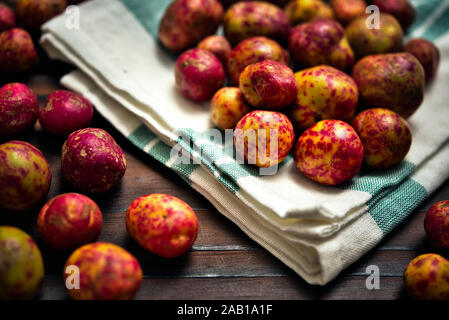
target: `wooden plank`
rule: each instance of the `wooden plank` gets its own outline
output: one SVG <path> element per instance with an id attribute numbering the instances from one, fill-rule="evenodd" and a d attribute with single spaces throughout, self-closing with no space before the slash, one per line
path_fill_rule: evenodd
<path id="1" fill-rule="evenodd" d="M 126 243 L 120 245 L 126 249 L 137 258 L 141 266 L 146 277 L 187 278 L 206 278 L 229 277 L 280 276 L 293 275 L 294 273 L 267 252 L 262 250 L 254 251 L 192 251 L 180 257 L 172 259 L 166 259 L 158 257 L 148 252 L 141 248 L 131 239 L 127 238 Z M 70 253 L 55 253 L 42 244 L 40 246 L 45 263 L 46 276 L 58 276 L 62 274 L 64 265 Z"/>
<path id="2" fill-rule="evenodd" d="M 194 245 L 194 250 L 208 251 L 214 251 L 218 250 L 225 251 L 263 250 L 260 246 L 249 238 L 231 222 L 216 211 L 204 210 L 196 210 L 200 226 L 198 237 Z M 433 249 L 428 243 L 425 237 L 422 225 L 423 214 L 421 213 L 416 219 L 412 219 L 396 230 L 376 248 L 377 250 L 398 251 L 432 251 Z M 126 211 L 121 212 L 112 212 L 108 213 L 104 212 L 104 223 L 102 233 L 100 240 L 115 243 L 121 245 L 126 245 L 128 238 L 125 223 L 125 219 Z M 6 224 L 15 225 L 24 229 L 37 238 L 35 223 L 37 212 L 31 213 L 5 215 L 2 222 Z"/>
<path id="3" fill-rule="evenodd" d="M 296 274 L 265 250 L 209 251 L 191 251 L 181 257 L 173 259 L 163 259 L 152 254 L 139 247 L 132 239 L 128 238 L 126 244 L 119 244 L 135 256 L 138 260 L 146 277 L 183 278 L 264 277 L 292 276 L 300 278 Z M 411 260 L 420 254 L 427 252 L 374 250 L 355 263 L 342 273 L 343 276 L 367 276 L 367 266 L 378 266 L 380 275 L 388 277 L 401 277 L 406 267 Z M 61 275 L 65 263 L 70 253 L 55 253 L 42 244 L 40 246 L 45 261 L 46 275 L 51 276 L 57 276 Z"/>
<path id="4" fill-rule="evenodd" d="M 135 255 L 141 263 L 147 275 L 163 274 L 177 277 L 244 276 L 288 275 L 293 273 L 274 257 L 250 240 L 239 230 L 223 217 L 208 211 L 197 211 L 200 223 L 200 232 L 192 251 L 185 256 L 174 260 L 159 259 L 139 247 L 127 234 L 125 224 L 125 212 L 117 213 L 108 213 L 104 215 L 104 226 L 100 240 L 115 243 L 125 248 Z M 374 264 L 379 266 L 382 274 L 400 276 L 408 262 L 420 253 L 431 252 L 435 250 L 425 242 L 422 246 L 418 246 L 413 250 L 393 246 L 393 250 L 384 245 L 369 253 L 348 270 L 346 274 L 357 275 L 365 274 L 366 266 Z M 60 274 L 68 253 L 55 253 L 43 244 L 39 243 L 45 258 L 47 274 Z M 35 216 L 23 220 L 23 228 L 31 233 L 38 240 L 34 224 Z M 30 231 L 28 226 L 33 226 Z"/>
<path id="5" fill-rule="evenodd" d="M 137 294 L 136 299 L 166 300 L 183 299 L 237 299 L 285 300 L 318 299 L 340 300 L 345 299 L 368 300 L 379 299 L 408 299 L 402 285 L 402 278 L 398 277 L 386 278 L 380 278 L 380 290 L 367 290 L 365 277 L 349 277 L 335 281 L 324 287 L 314 286 L 309 285 L 300 279 L 293 277 L 259 277 L 257 278 L 231 278 L 209 279 L 187 279 L 145 278 Z M 68 297 L 61 279 L 49 278 L 44 281 L 39 299 L 67 299 Z"/>

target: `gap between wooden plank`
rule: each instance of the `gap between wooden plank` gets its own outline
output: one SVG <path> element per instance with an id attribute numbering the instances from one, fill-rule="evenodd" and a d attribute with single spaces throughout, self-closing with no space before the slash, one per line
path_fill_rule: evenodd
<path id="1" fill-rule="evenodd" d="M 191 249 L 190 251 L 259 251 L 263 249 L 259 246 L 255 245 L 254 246 L 248 245 L 194 245 Z"/>
<path id="2" fill-rule="evenodd" d="M 231 278 L 229 279 L 240 278 L 244 279 L 247 278 L 277 278 L 281 277 L 290 278 L 302 278 L 298 275 L 284 274 L 279 273 L 254 275 L 243 274 L 227 275 L 214 274 L 213 273 L 209 274 L 194 275 L 196 274 L 188 275 L 143 275 L 143 279 L 222 279 Z M 365 278 L 369 276 L 369 274 L 356 272 L 354 273 L 350 273 L 339 276 L 340 278 L 355 277 L 360 277 Z M 402 278 L 404 274 L 400 273 L 381 273 L 380 276 L 382 278 Z M 62 282 L 63 280 L 62 278 L 52 274 L 45 274 L 44 278 L 51 279 L 56 279 L 60 278 Z"/>
<path id="3" fill-rule="evenodd" d="M 250 245 L 197 245 L 199 246 L 194 245 L 190 251 L 256 251 L 265 250 L 265 249 L 257 245 L 252 246 Z M 390 245 L 381 245 L 374 248 L 374 250 L 389 251 L 416 251 L 418 248 L 418 246 L 391 245 Z"/>

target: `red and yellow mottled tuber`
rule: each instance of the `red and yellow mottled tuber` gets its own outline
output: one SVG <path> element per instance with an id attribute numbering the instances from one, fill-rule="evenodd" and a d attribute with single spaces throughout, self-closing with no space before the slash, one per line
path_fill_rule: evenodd
<path id="1" fill-rule="evenodd" d="M 294 151 L 294 158 L 296 166 L 300 172 L 309 178 L 321 184 L 328 185 L 338 185 L 354 177 L 360 170 L 363 160 L 364 155 L 362 142 L 353 128 L 348 124 L 339 120 L 323 120 L 308 129 L 301 135 L 296 143 Z"/>
<path id="2" fill-rule="evenodd" d="M 207 36 L 215 33 L 222 19 L 223 13 L 223 6 L 216 0 L 177 0 L 172 2 L 166 10 L 160 22 L 158 36 L 163 45 L 169 50 L 177 52 L 185 50 L 194 46 L 202 39 Z"/>
<path id="3" fill-rule="evenodd" d="M 16 8 L 16 12 L 19 23 L 27 29 L 31 29 L 31 30 L 40 28 L 40 26 L 52 18 L 62 13 L 66 9 L 67 5 L 67 0 L 17 0 Z"/>
<path id="4" fill-rule="evenodd" d="M 222 64 L 218 58 L 211 52 L 203 49 L 195 48 L 187 51 L 180 55 L 176 61 L 175 68 L 175 76 L 176 88 L 187 98 L 196 102 L 203 102 L 211 99 L 216 92 L 224 85 L 226 75 Z"/>
<path id="5" fill-rule="evenodd" d="M 381 12 L 388 13 L 394 16 L 398 21 L 401 25 L 402 28 L 405 32 L 411 26 L 414 21 L 416 17 L 416 13 L 415 9 L 411 3 L 407 0 L 373 0 L 372 3 L 378 7 Z"/>
<path id="6" fill-rule="evenodd" d="M 225 13 L 223 20 L 224 33 L 231 43 L 234 45 L 248 38 L 258 36 L 262 36 L 274 39 L 278 41 L 283 42 L 287 39 L 290 28 L 290 24 L 283 10 L 277 6 L 267 2 L 261 1 L 245 1 L 238 2 L 231 6 Z"/>
<path id="7" fill-rule="evenodd" d="M 230 83 L 237 86 L 239 85 L 239 79 L 240 73 L 244 70 L 246 66 L 266 60 L 271 60 L 276 61 L 288 66 L 289 64 L 289 57 L 287 53 L 276 41 L 263 37 L 252 37 L 241 42 L 232 50 L 227 65 L 227 69 Z"/>
<path id="8" fill-rule="evenodd" d="M 44 205 L 39 214 L 37 220 L 37 224 L 40 237 L 50 246 L 54 249 L 63 251 L 73 249 L 85 244 L 96 241 L 100 235 L 102 227 L 102 214 L 99 208 L 95 202 L 89 198 L 81 194 L 75 193 L 66 193 L 55 197 L 50 200 Z"/>
<path id="9" fill-rule="evenodd" d="M 298 88 L 295 79 L 293 71 L 288 67 L 282 63 L 270 60 L 264 60 L 264 61 L 247 66 L 240 75 L 239 82 L 240 88 L 246 99 L 252 106 L 261 108 L 272 109 L 281 109 L 291 105 L 295 99 L 298 92 Z"/>
<path id="10" fill-rule="evenodd" d="M 398 164 L 405 158 L 411 146 L 412 140 L 412 135 L 407 121 L 395 112 L 388 109 L 380 108 L 372 108 L 364 111 L 357 115 L 352 124 L 362 141 L 364 149 L 364 155 L 365 163 L 372 167 L 381 168 L 389 168 Z"/>
<path id="11" fill-rule="evenodd" d="M 330 6 L 326 3 L 320 0 L 291 0 L 286 6 L 284 10 L 292 26 L 311 21 L 317 19 L 334 19 L 334 14 Z"/>
<path id="12" fill-rule="evenodd" d="M 305 69 L 296 73 L 295 77 L 298 87 L 298 93 L 294 104 L 290 112 L 290 118 L 293 124 L 298 131 L 302 131 L 314 125 L 319 121 L 327 119 L 334 119 L 346 121 L 351 121 L 354 115 L 357 105 L 359 97 L 358 87 L 353 79 L 345 73 L 330 66 L 322 65 L 316 67 Z"/>
<path id="13" fill-rule="evenodd" d="M 328 20 L 320 19 L 298 25 L 291 30 L 289 38 L 289 47 L 290 53 L 295 63 L 302 67 L 311 67 L 323 64 L 328 65 L 341 70 L 348 70 L 354 65 L 354 53 L 347 40 L 345 34 L 343 27 L 335 20 Z"/>
<path id="14" fill-rule="evenodd" d="M 439 67 L 440 61 L 440 53 L 438 47 L 434 44 L 428 40 L 423 38 L 416 38 L 418 39 L 413 39 L 407 43 L 405 47 L 405 51 L 415 56 L 424 68 L 425 76 L 426 83 L 432 81 L 435 77 Z"/>
<path id="15" fill-rule="evenodd" d="M 0 33 L 0 73 L 5 73 L 7 74 L 26 71 L 32 68 L 37 61 L 37 54 L 30 34 L 25 30 L 18 28 L 14 28 Z"/>
<path id="16" fill-rule="evenodd" d="M 45 106 L 39 113 L 39 121 L 44 129 L 49 132 L 56 135 L 66 136 L 75 131 L 88 126 L 92 120 L 94 112 L 93 108 L 89 101 L 81 96 L 72 92 L 64 90 L 59 90 L 50 94 L 47 98 Z"/>
<path id="17" fill-rule="evenodd" d="M 61 168 L 63 176 L 66 180 L 78 190 L 98 194 L 109 191 L 118 184 L 124 175 L 126 170 L 126 158 L 121 148 L 112 137 L 106 131 L 96 128 L 86 128 L 75 131 L 71 134 L 65 142 L 62 148 L 62 159 Z"/>
<path id="18" fill-rule="evenodd" d="M 142 270 L 139 263 L 134 256 L 124 249 L 111 243 L 98 242 L 85 245 L 79 248 L 72 253 L 66 262 L 64 270 L 64 281 L 72 281 L 68 279 L 72 274 L 65 272 L 72 266 L 76 266 L 79 270 L 79 289 L 67 290 L 71 298 L 77 300 L 129 300 L 134 298 L 139 288 L 142 281 Z"/>
<path id="19" fill-rule="evenodd" d="M 449 300 L 449 261 L 443 257 L 437 254 L 430 253 L 418 256 L 409 263 L 404 273 L 404 283 L 407 291 L 412 298 L 418 300 Z"/>
<path id="20" fill-rule="evenodd" d="M 23 84 L 19 83 L 9 83 L 0 88 L 0 136 L 12 136 L 23 132 L 32 128 L 37 118 L 39 110 L 39 106 L 37 98 L 30 88 Z"/>
<path id="21" fill-rule="evenodd" d="M 14 211 L 25 211 L 31 209 L 44 200 L 49 190 L 51 179 L 51 174 L 50 167 L 47 161 L 39 150 L 30 144 L 22 141 L 11 141 L 0 145 L 0 207 Z"/>
<path id="22" fill-rule="evenodd" d="M 38 292 L 41 286 L 44 276 L 44 268 L 42 256 L 40 251 L 33 239 L 28 234 L 17 228 L 9 226 L 0 226 L 0 300 L 22 299 L 32 299 Z"/>
<path id="23" fill-rule="evenodd" d="M 287 116 L 282 113 L 270 111 L 256 110 L 248 113 L 237 123 L 234 133 L 234 142 L 236 150 L 238 156 L 247 163 L 256 165 L 258 167 L 266 168 L 277 165 L 285 159 L 294 145 L 295 138 L 295 134 L 293 126 Z"/>
<path id="24" fill-rule="evenodd" d="M 268 0 L 265 2 L 269 2 L 274 4 L 282 8 L 283 7 L 290 1 L 288 0 Z M 220 1 L 223 5 L 226 8 L 230 7 L 233 4 L 237 2 L 241 2 L 242 0 L 221 0 Z M 247 1 L 245 0 L 243 0 L 243 1 Z"/>
<path id="25" fill-rule="evenodd" d="M 357 59 L 359 59 L 372 54 L 381 54 L 399 52 L 403 50 L 403 32 L 401 26 L 395 18 L 389 14 L 381 13 L 379 16 L 379 28 L 369 28 L 367 25 L 367 16 L 363 15 L 356 18 L 351 21 L 346 28 L 345 33 L 348 40 L 354 52 Z"/>
<path id="26" fill-rule="evenodd" d="M 449 250 L 449 200 L 445 200 L 433 204 L 426 214 L 424 222 L 424 226 L 426 234 L 431 244 L 440 249 Z"/>
<path id="27" fill-rule="evenodd" d="M 412 55 L 408 53 L 398 53 L 394 54 L 387 54 L 371 55 L 359 60 L 353 69 L 352 76 L 359 88 L 360 94 L 361 104 L 370 107 L 378 107 L 387 108 L 399 113 L 402 117 L 406 118 L 412 115 L 422 103 L 424 98 L 424 87 L 425 83 L 424 70 L 419 61 Z"/>
<path id="28" fill-rule="evenodd" d="M 244 115 L 250 111 L 250 107 L 245 99 L 243 94 L 240 88 L 232 87 L 226 87 L 219 90 L 214 96 L 211 101 L 211 108 L 210 108 L 212 123 L 222 130 L 229 129 L 233 129 L 237 123 Z"/>
<path id="29" fill-rule="evenodd" d="M 333 10 L 338 21 L 344 25 L 348 24 L 350 22 L 354 19 L 365 14 L 366 8 L 367 8 L 367 4 L 365 0 L 330 0 L 330 4 Z"/>
<path id="30" fill-rule="evenodd" d="M 223 66 L 225 66 L 232 50 L 231 44 L 229 42 L 225 37 L 218 35 L 212 35 L 205 38 L 199 43 L 197 47 L 201 49 L 207 50 L 211 52 L 222 62 Z"/>
<path id="31" fill-rule="evenodd" d="M 14 11 L 8 6 L 3 3 L 0 2 L 0 32 L 1 32 L 14 28 L 16 25 L 16 20 Z"/>
<path id="32" fill-rule="evenodd" d="M 150 194 L 139 198 L 133 201 L 127 210 L 126 219 L 126 224 L 128 232 L 143 248 L 155 254 L 165 258 L 172 258 L 180 256 L 190 249 L 197 237 L 198 231 L 198 221 L 195 213 L 190 206 L 183 201 L 173 196 L 165 194 Z"/>

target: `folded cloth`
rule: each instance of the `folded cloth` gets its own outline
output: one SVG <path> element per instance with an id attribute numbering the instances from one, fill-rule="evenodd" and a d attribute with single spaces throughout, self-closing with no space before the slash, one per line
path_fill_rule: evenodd
<path id="1" fill-rule="evenodd" d="M 291 155 L 278 167 L 275 174 L 264 174 L 253 166 L 239 164 L 235 157 L 232 142 L 212 135 L 208 104 L 192 103 L 178 93 L 174 85 L 174 56 L 163 49 L 157 42 L 157 31 L 159 20 L 170 1 L 110 0 L 92 0 L 78 7 L 79 28 L 68 27 L 69 16 L 59 16 L 43 26 L 42 45 L 51 57 L 72 63 L 80 69 L 62 77 L 62 84 L 88 98 L 102 115 L 135 145 L 176 172 L 249 236 L 295 271 L 309 283 L 324 285 L 373 247 L 407 217 L 432 192 L 449 177 L 449 113 L 446 109 L 449 95 L 445 85 L 449 79 L 449 34 L 445 35 L 449 25 L 449 1 L 422 0 L 413 2 L 418 8 L 418 20 L 411 33 L 436 40 L 442 55 L 440 68 L 436 81 L 428 87 L 423 105 L 409 120 L 413 135 L 412 147 L 405 160 L 394 168 L 382 171 L 364 169 L 355 178 L 339 187 L 320 186 L 304 177 L 297 171 Z M 186 158 L 178 156 L 180 152 L 190 156 Z"/>

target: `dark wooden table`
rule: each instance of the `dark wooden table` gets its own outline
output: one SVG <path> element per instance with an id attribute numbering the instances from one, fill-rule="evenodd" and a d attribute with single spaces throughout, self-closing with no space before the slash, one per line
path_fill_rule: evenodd
<path id="1" fill-rule="evenodd" d="M 96 113 L 92 126 L 107 130 L 125 151 L 128 163 L 128 169 L 121 184 L 110 193 L 95 198 L 103 213 L 104 224 L 100 240 L 114 243 L 123 247 L 136 256 L 144 270 L 144 280 L 136 298 L 141 299 L 408 299 L 402 284 L 402 274 L 408 262 L 418 254 L 435 251 L 426 241 L 423 226 L 423 219 L 426 211 L 434 202 L 449 198 L 449 181 L 436 192 L 398 228 L 376 248 L 346 270 L 335 280 L 323 287 L 309 285 L 269 253 L 251 240 L 233 224 L 225 218 L 205 199 L 174 173 L 132 145 L 104 119 Z M 149 193 L 168 193 L 178 197 L 190 204 L 198 215 L 200 226 L 198 238 L 191 251 L 178 259 L 161 259 L 143 250 L 128 236 L 125 227 L 125 212 L 132 201 L 138 197 Z M 46 274 L 39 299 L 67 299 L 62 274 L 65 261 L 70 253 L 55 253 L 38 240 L 35 220 L 39 209 L 29 212 L 19 214 L 4 212 L 0 215 L 0 225 L 14 225 L 30 233 L 38 242 L 44 257 Z M 44 60 L 32 71 L 24 75 L 0 78 L 1 83 L 20 81 L 29 85 L 39 97 L 41 105 L 45 102 L 46 95 L 59 88 L 59 78 L 72 68 L 68 65 Z M 51 165 L 53 177 L 48 199 L 58 194 L 70 191 L 61 179 L 60 168 L 60 152 L 64 140 L 42 132 L 37 124 L 34 130 L 17 138 L 32 143 L 42 151 Z M 377 265 L 380 269 L 380 290 L 367 290 L 365 283 L 367 278 L 366 269 L 367 265 Z"/>

